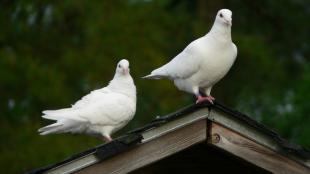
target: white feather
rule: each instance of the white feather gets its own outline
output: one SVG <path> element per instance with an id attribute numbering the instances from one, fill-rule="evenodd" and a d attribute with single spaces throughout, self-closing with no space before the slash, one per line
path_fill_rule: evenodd
<path id="1" fill-rule="evenodd" d="M 91 92 L 78 101 L 69 108 L 54 110 L 49 110 L 43 111 L 43 118 L 57 121 L 56 123 L 46 126 L 38 130 L 42 136 L 52 133 L 59 133 L 68 132 L 75 133 L 98 134 L 109 138 L 111 134 L 126 125 L 134 116 L 136 109 L 136 88 L 132 78 L 129 73 L 129 64 L 127 60 L 121 60 L 118 64 L 116 71 L 114 78 L 110 82 L 108 86 Z"/>
<path id="2" fill-rule="evenodd" d="M 152 71 L 150 75 L 143 77 L 145 78 L 154 79 L 167 78 L 171 79 L 178 88 L 179 89 L 199 96 L 199 91 L 204 91 L 206 95 L 210 95 L 212 86 L 225 76 L 235 61 L 237 54 L 237 48 L 231 40 L 231 11 L 227 9 L 221 9 L 218 13 L 212 28 L 206 35 L 190 43 L 185 49 L 169 62 L 161 67 Z"/>

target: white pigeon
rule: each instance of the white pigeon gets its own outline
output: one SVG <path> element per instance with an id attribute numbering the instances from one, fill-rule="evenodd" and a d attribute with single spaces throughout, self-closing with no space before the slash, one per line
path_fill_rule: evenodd
<path id="1" fill-rule="evenodd" d="M 212 87 L 221 79 L 225 76 L 235 61 L 237 54 L 237 48 L 231 38 L 232 13 L 229 9 L 220 9 L 217 14 L 213 25 L 210 31 L 204 36 L 192 42 L 180 53 L 169 62 L 161 67 L 151 72 L 151 74 L 142 78 L 155 79 L 167 78 L 173 81 L 177 88 L 183 91 L 194 94 L 197 98 L 196 104 L 208 100 L 211 104 L 215 98 L 210 95 Z"/>
<path id="2" fill-rule="evenodd" d="M 63 133 L 67 132 L 74 133 L 84 133 L 101 137 L 108 142 L 112 141 L 111 134 L 125 126 L 134 116 L 136 109 L 136 88 L 129 72 L 129 62 L 123 58 L 117 65 L 114 77 L 106 87 L 92 91 L 92 92 L 84 97 L 69 108 L 54 110 L 49 110 L 43 111 L 43 118 L 57 121 L 56 123 L 43 127 L 38 130 L 42 136 L 53 133 Z"/>

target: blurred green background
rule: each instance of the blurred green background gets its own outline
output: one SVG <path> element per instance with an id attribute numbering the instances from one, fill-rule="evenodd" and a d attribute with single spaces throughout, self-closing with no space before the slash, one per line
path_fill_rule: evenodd
<path id="1" fill-rule="evenodd" d="M 310 51 L 310 4 L 308 0 L 257 1 L 219 0 L 215 1 L 195 0 L 112 0 L 108 1 L 98 0 L 89 1 L 75 0 L 50 1 L 2 0 L 0 4 L 0 126 L 0 167 L 3 173 L 18 173 L 59 161 L 74 153 L 90 148 L 103 142 L 91 137 L 80 135 L 62 135 L 38 136 L 37 129 L 51 122 L 41 120 L 41 111 L 47 109 L 55 109 L 69 106 L 91 90 L 105 86 L 113 76 L 116 63 L 122 58 L 127 58 L 131 64 L 131 72 L 138 90 L 138 102 L 137 113 L 133 121 L 123 130 L 114 137 L 129 130 L 140 126 L 151 120 L 157 115 L 164 115 L 195 101 L 193 96 L 177 90 L 169 80 L 149 81 L 140 78 L 171 59 L 193 40 L 206 34 L 212 25 L 216 12 L 222 8 L 230 8 L 233 12 L 232 38 L 238 49 L 238 57 L 233 67 L 227 76 L 213 88 L 212 94 L 221 102 L 251 116 L 256 120 L 279 132 L 282 136 L 305 147 L 310 149 L 310 65 L 309 61 Z"/>

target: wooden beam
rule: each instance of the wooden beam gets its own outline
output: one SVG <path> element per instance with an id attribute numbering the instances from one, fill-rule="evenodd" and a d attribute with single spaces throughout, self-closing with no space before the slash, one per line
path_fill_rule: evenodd
<path id="1" fill-rule="evenodd" d="M 307 167 L 279 154 L 276 152 L 243 136 L 238 133 L 219 124 L 212 122 L 209 129 L 210 135 L 208 142 L 217 147 L 233 154 L 234 155 L 246 160 L 247 161 L 267 170 L 277 174 L 303 174 L 310 173 L 310 169 Z"/>
<path id="2" fill-rule="evenodd" d="M 107 173 L 119 174 L 122 173 L 127 173 L 144 166 L 157 161 L 168 156 L 178 152 L 191 146 L 194 144 L 202 142 L 206 140 L 206 121 L 204 118 L 203 120 L 199 120 L 191 124 L 163 135 L 159 138 L 153 139 L 134 148 L 104 161 L 85 168 L 75 173 L 80 174 Z"/>
<path id="3" fill-rule="evenodd" d="M 250 139 L 255 141 L 276 151 L 279 149 L 279 148 L 276 142 L 271 138 L 247 124 L 242 122 L 234 117 L 231 116 L 226 114 L 221 111 L 216 110 L 212 109 L 208 118 L 209 119 L 214 122 L 223 125 L 228 128 L 237 132 Z"/>
<path id="4" fill-rule="evenodd" d="M 281 151 L 281 146 L 278 145 L 272 137 L 269 136 L 256 129 L 245 123 L 221 111 L 214 109 L 213 108 L 207 118 L 213 122 L 218 123 L 232 130 L 241 134 L 245 137 L 258 143 L 271 149 L 275 151 Z M 298 156 L 291 154 L 287 154 L 289 158 L 290 158 L 310 168 L 310 161 L 305 161 L 307 160 L 298 157 Z"/>
<path id="5" fill-rule="evenodd" d="M 169 122 L 158 127 L 144 132 L 142 134 L 143 138 L 142 142 L 144 143 L 156 138 L 160 137 L 163 135 L 185 126 L 193 123 L 207 118 L 209 114 L 209 112 L 208 108 L 204 108 L 199 110 L 198 110 L 188 115 Z"/>

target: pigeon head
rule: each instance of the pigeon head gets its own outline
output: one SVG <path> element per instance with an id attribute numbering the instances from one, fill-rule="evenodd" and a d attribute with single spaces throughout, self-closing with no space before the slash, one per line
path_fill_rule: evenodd
<path id="1" fill-rule="evenodd" d="M 228 9 L 222 9 L 218 11 L 215 22 L 226 25 L 231 26 L 232 24 L 232 12 Z"/>
<path id="2" fill-rule="evenodd" d="M 120 75 L 125 75 L 129 74 L 130 69 L 129 68 L 129 61 L 125 59 L 122 59 L 122 60 L 118 62 L 116 70 L 116 73 Z"/>

